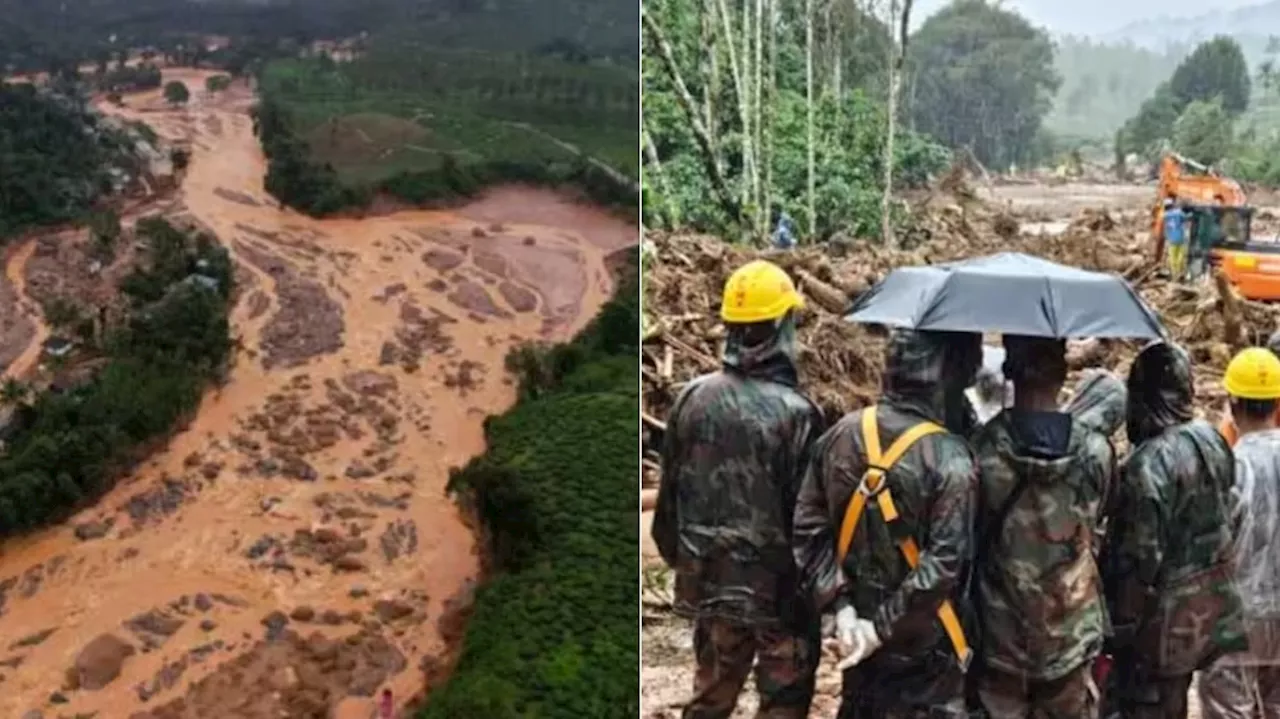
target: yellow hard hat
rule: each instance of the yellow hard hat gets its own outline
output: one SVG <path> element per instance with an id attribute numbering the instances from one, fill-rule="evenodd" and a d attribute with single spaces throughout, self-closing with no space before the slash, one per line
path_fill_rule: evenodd
<path id="1" fill-rule="evenodd" d="M 1234 397 L 1244 399 L 1267 400 L 1280 399 L 1280 359 L 1269 349 L 1258 347 L 1252 347 L 1241 351 L 1230 362 L 1224 374 L 1223 384 L 1228 393 Z"/>
<path id="2" fill-rule="evenodd" d="M 728 323 L 740 323 L 744 324 L 775 320 L 783 316 L 790 310 L 804 306 L 804 301 L 787 273 L 775 264 L 762 260 L 755 260 L 737 269 L 725 284 L 721 309 L 721 319 Z"/>

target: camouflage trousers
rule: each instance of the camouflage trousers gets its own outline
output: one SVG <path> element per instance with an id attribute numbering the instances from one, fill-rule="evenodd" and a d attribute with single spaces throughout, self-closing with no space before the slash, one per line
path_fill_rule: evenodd
<path id="1" fill-rule="evenodd" d="M 1099 692 L 1092 675 L 1092 662 L 1086 662 L 1061 678 L 1047 681 L 1037 681 L 987 668 L 981 668 L 975 678 L 978 696 L 988 719 L 1097 719 L 1099 707 Z"/>
<path id="2" fill-rule="evenodd" d="M 785 628 L 761 628 L 738 625 L 719 618 L 700 618 L 695 623 L 694 646 L 697 662 L 693 700 L 683 710 L 682 719 L 728 719 L 736 707 L 739 695 L 754 664 L 756 687 L 760 701 L 756 717 L 760 719 L 803 719 L 807 716 L 813 697 L 820 654 L 820 627 L 816 622 L 797 630 Z"/>
<path id="3" fill-rule="evenodd" d="M 1280 719 L 1280 666 L 1255 666 L 1225 665 L 1220 660 L 1200 675 L 1198 690 L 1204 719 Z"/>
<path id="4" fill-rule="evenodd" d="M 873 654 L 867 661 L 843 673 L 842 699 L 837 719 L 966 719 L 969 715 L 964 694 L 964 675 L 958 664 L 949 655 L 909 666 L 888 666 Z"/>
<path id="5" fill-rule="evenodd" d="M 1120 659 L 1117 659 L 1117 667 L 1112 670 L 1104 702 L 1103 716 L 1107 719 L 1186 719 L 1188 715 L 1188 697 L 1192 676 L 1188 675 L 1172 677 L 1124 677 L 1125 673 Z"/>

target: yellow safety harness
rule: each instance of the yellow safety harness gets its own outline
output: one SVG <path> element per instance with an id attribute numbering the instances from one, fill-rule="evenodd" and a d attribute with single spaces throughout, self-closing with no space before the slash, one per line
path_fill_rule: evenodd
<path id="1" fill-rule="evenodd" d="M 891 524 L 900 517 L 884 477 L 916 441 L 928 435 L 947 432 L 944 428 L 931 422 L 922 422 L 909 428 L 892 443 L 887 452 L 882 453 L 875 406 L 863 411 L 861 421 L 862 434 L 866 450 L 868 467 L 846 510 L 840 529 L 837 560 L 842 564 L 849 550 L 856 529 L 870 497 L 875 497 L 884 521 Z M 952 645 L 961 666 L 967 666 L 972 654 L 952 603 L 945 599 L 937 610 L 938 617 Z M 899 547 L 909 567 L 913 570 L 918 566 L 920 551 L 914 539 L 907 534 L 900 539 Z"/>

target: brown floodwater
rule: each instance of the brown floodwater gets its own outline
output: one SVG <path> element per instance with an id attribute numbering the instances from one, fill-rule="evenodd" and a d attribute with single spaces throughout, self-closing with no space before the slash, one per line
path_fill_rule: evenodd
<path id="1" fill-rule="evenodd" d="M 107 113 L 145 122 L 167 140 L 189 143 L 193 154 L 175 203 L 229 247 L 247 281 L 231 319 L 242 348 L 226 385 L 208 393 L 191 423 L 95 504 L 64 525 L 0 545 L 0 593 L 0 717 L 18 717 L 32 708 L 67 715 L 88 711 L 112 719 L 166 703 L 251 646 L 263 633 L 263 616 L 304 606 L 370 616 L 374 600 L 394 597 L 412 603 L 418 618 L 386 632 L 409 662 L 385 684 L 406 698 L 423 687 L 419 661 L 445 649 L 438 622 L 453 598 L 467 596 L 480 568 L 475 537 L 444 490 L 448 472 L 484 450 L 482 419 L 510 407 L 516 392 L 503 371 L 503 357 L 516 343 L 531 339 L 565 340 L 587 323 L 612 291 L 605 256 L 636 241 L 636 226 L 544 190 L 502 187 L 455 211 L 407 211 L 362 219 L 315 220 L 283 208 L 263 190 L 265 163 L 248 112 L 254 97 L 243 85 L 213 97 L 204 91 L 204 71 L 165 69 L 165 80 L 187 81 L 193 95 L 189 107 L 170 110 L 155 91 L 126 97 L 126 107 L 100 106 Z M 104 633 L 113 633 L 141 650 L 123 663 L 119 677 L 97 691 L 65 691 L 65 705 L 49 704 L 84 645 Z M 360 562 L 342 572 L 307 555 L 277 548 L 255 561 L 245 553 L 266 534 L 288 539 L 324 527 L 369 538 L 368 547 L 352 553 Z M 264 468 L 264 453 L 245 450 L 247 435 L 268 448 L 289 448 L 309 466 L 307 482 Z M 153 609 L 176 618 L 148 651 L 125 622 Z M 156 677 L 196 645 L 220 646 L 208 660 L 183 662 L 183 670 L 156 685 Z M 221 698 L 209 692 L 188 700 L 186 716 L 217 716 Z M 10 256 L 8 279 L 21 296 L 30 244 Z M 48 331 L 41 322 L 29 349 L 10 367 L 16 375 L 28 372 Z M 335 387 L 375 405 L 355 420 L 349 405 L 335 410 Z M 415 539 L 396 553 L 385 550 L 392 525 L 413 527 Z M 165 480 L 186 485 L 161 510 L 130 512 L 153 505 Z M 437 271 L 422 258 L 434 250 L 462 255 L 459 265 Z M 298 435 L 349 421 L 364 427 L 331 433 L 324 442 L 309 442 Z M 197 612 L 181 599 L 218 594 L 233 600 Z M 102 537 L 80 540 L 75 526 L 111 522 Z M 323 493 L 361 506 L 335 518 Z M 389 342 L 402 354 L 415 342 L 422 346 L 412 361 L 387 360 Z M 51 628 L 54 633 L 32 646 L 17 646 L 20 639 Z M 351 627 L 316 624 L 307 626 L 341 637 Z M 143 702 L 141 685 L 159 686 Z M 283 428 L 274 434 L 263 428 L 273 420 Z"/>

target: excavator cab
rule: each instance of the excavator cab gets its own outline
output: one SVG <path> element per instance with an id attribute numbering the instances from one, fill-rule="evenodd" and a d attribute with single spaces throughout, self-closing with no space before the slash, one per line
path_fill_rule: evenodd
<path id="1" fill-rule="evenodd" d="M 1280 301 L 1280 243 L 1275 239 L 1255 239 L 1252 235 L 1253 207 L 1194 207 L 1193 211 L 1194 221 L 1191 237 L 1193 244 L 1202 238 L 1208 248 L 1208 265 L 1221 269 L 1232 286 L 1246 299 L 1264 301 Z"/>

